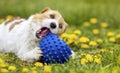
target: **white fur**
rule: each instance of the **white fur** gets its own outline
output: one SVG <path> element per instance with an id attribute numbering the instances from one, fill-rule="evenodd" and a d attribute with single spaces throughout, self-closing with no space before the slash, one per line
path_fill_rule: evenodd
<path id="1" fill-rule="evenodd" d="M 36 35 L 36 31 L 42 27 L 48 27 L 51 31 L 51 32 L 56 34 L 58 31 L 58 22 L 54 19 L 46 19 L 42 21 L 44 22 L 39 23 L 41 22 L 33 22 L 32 20 L 34 16 L 30 16 L 28 20 L 23 19 L 15 20 L 6 25 L 4 24 L 6 23 L 2 23 L 0 26 L 0 51 L 5 52 L 12 52 L 16 54 L 20 59 L 28 62 L 32 62 L 31 63 L 36 61 L 39 60 L 39 59 L 42 55 L 42 53 L 39 47 L 38 46 L 38 41 L 39 43 L 40 39 L 36 38 L 35 33 Z M 13 23 L 18 22 L 20 21 L 24 21 L 22 22 L 18 25 L 17 25 L 10 31 L 9 32 L 9 28 Z M 51 29 L 49 25 L 52 22 L 56 23 L 57 26 L 56 29 Z M 39 25 L 36 25 L 37 24 Z"/>

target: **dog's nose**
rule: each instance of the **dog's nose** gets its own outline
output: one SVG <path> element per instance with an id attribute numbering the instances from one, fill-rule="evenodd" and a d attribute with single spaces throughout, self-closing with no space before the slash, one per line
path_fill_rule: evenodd
<path id="1" fill-rule="evenodd" d="M 50 22 L 50 26 L 52 29 L 56 28 L 56 23 L 52 22 L 51 24 Z"/>

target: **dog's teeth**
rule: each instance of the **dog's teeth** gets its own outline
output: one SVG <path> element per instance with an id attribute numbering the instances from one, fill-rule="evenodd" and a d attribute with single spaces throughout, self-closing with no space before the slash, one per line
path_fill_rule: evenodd
<path id="1" fill-rule="evenodd" d="M 39 33 L 38 31 L 37 34 Z"/>
<path id="2" fill-rule="evenodd" d="M 39 36 L 39 38 L 42 38 L 42 36 Z"/>

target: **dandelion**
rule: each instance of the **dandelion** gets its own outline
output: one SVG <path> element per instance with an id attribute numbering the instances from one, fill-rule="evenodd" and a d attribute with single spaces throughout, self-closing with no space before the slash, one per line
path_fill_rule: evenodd
<path id="1" fill-rule="evenodd" d="M 11 15 L 9 15 L 5 18 L 8 20 L 12 20 L 13 18 L 13 16 Z"/>
<path id="2" fill-rule="evenodd" d="M 107 32 L 107 37 L 111 37 L 114 36 L 114 32 Z"/>
<path id="3" fill-rule="evenodd" d="M 94 62 L 98 64 L 102 63 L 101 62 L 101 58 L 96 58 L 98 57 L 94 58 Z"/>
<path id="4" fill-rule="evenodd" d="M 75 41 L 70 39 L 66 42 L 68 45 L 69 45 L 73 43 Z"/>
<path id="5" fill-rule="evenodd" d="M 118 39 L 120 39 L 120 34 L 117 34 L 116 37 Z"/>
<path id="6" fill-rule="evenodd" d="M 82 32 L 79 30 L 75 30 L 73 33 L 77 35 L 81 35 Z"/>
<path id="7" fill-rule="evenodd" d="M 113 43 L 117 41 L 116 40 L 115 37 L 111 37 L 110 36 L 109 41 Z"/>
<path id="8" fill-rule="evenodd" d="M 93 57 L 89 54 L 86 54 L 86 59 L 90 62 L 94 61 L 93 60 Z"/>
<path id="9" fill-rule="evenodd" d="M 4 62 L 4 60 L 0 58 L 0 64 L 3 64 Z"/>
<path id="10" fill-rule="evenodd" d="M 61 38 L 68 38 L 68 34 L 67 33 L 63 33 L 61 36 Z"/>
<path id="11" fill-rule="evenodd" d="M 95 58 L 98 58 L 103 57 L 99 54 L 94 55 Z"/>
<path id="12" fill-rule="evenodd" d="M 107 28 L 108 26 L 109 25 L 105 22 L 102 22 L 101 25 L 102 28 Z"/>
<path id="13" fill-rule="evenodd" d="M 51 73 L 51 66 L 44 66 L 44 73 Z"/>
<path id="14" fill-rule="evenodd" d="M 99 38 L 95 41 L 98 43 L 103 43 L 103 40 L 100 38 Z"/>
<path id="15" fill-rule="evenodd" d="M 0 20 L 0 24 L 1 23 L 5 20 L 1 18 Z"/>
<path id="16" fill-rule="evenodd" d="M 90 47 L 86 44 L 81 44 L 81 48 L 82 48 L 86 49 Z"/>
<path id="17" fill-rule="evenodd" d="M 80 38 L 79 41 L 79 42 L 84 43 L 86 43 L 90 41 L 88 37 L 84 37 L 84 36 Z"/>
<path id="18" fill-rule="evenodd" d="M 98 20 L 95 18 L 91 18 L 90 21 L 90 23 L 94 24 L 98 23 Z"/>
<path id="19" fill-rule="evenodd" d="M 7 73 L 8 71 L 9 70 L 2 68 L 4 69 L 0 69 L 0 72 L 3 73 Z"/>
<path id="20" fill-rule="evenodd" d="M 42 67 L 44 65 L 42 63 L 38 62 L 37 61 L 34 65 L 37 67 Z"/>
<path id="21" fill-rule="evenodd" d="M 76 38 L 78 37 L 74 34 L 70 34 L 69 39 L 74 40 L 78 39 Z"/>
<path id="22" fill-rule="evenodd" d="M 87 59 L 83 58 L 81 60 L 81 64 L 83 65 L 87 63 L 88 62 Z"/>
<path id="23" fill-rule="evenodd" d="M 0 67 L 6 67 L 8 65 L 6 63 L 2 63 L 1 62 Z"/>
<path id="24" fill-rule="evenodd" d="M 103 53 L 108 52 L 106 51 L 108 50 L 104 49 L 99 50 Z"/>
<path id="25" fill-rule="evenodd" d="M 88 22 L 84 22 L 83 25 L 85 27 L 89 27 L 90 25 L 90 23 Z"/>
<path id="26" fill-rule="evenodd" d="M 38 71 L 34 70 L 33 69 L 31 73 L 38 73 Z"/>
<path id="27" fill-rule="evenodd" d="M 24 67 L 22 70 L 23 73 L 28 73 L 29 71 L 29 69 Z"/>
<path id="28" fill-rule="evenodd" d="M 92 31 L 94 35 L 97 35 L 101 32 L 97 29 L 93 29 L 93 31 Z"/>
<path id="29" fill-rule="evenodd" d="M 10 66 L 9 65 L 8 70 L 15 71 L 16 69 L 16 67 L 14 66 Z"/>
<path id="30" fill-rule="evenodd" d="M 74 41 L 74 44 L 77 46 L 79 42 L 78 41 Z"/>
<path id="31" fill-rule="evenodd" d="M 89 45 L 93 47 L 97 46 L 97 43 L 95 41 L 91 41 L 90 40 Z"/>

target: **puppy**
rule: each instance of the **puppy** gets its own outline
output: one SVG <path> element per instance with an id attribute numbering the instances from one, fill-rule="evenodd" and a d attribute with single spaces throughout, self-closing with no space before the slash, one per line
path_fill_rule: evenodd
<path id="1" fill-rule="evenodd" d="M 42 55 L 42 52 L 38 46 L 38 44 L 41 38 L 45 36 L 48 32 L 49 29 L 52 33 L 53 33 L 57 35 L 60 35 L 65 32 L 66 28 L 67 28 L 67 24 L 64 20 L 61 15 L 58 11 L 52 10 L 49 8 L 45 8 L 45 9 L 41 11 L 41 12 L 30 16 L 27 20 L 25 19 L 19 18 L 15 18 L 11 20 L 7 20 L 0 25 L 0 51 L 3 52 L 12 52 L 16 54 L 21 60 L 26 61 L 32 63 L 39 60 Z M 71 55 L 74 56 L 74 53 Z"/>

